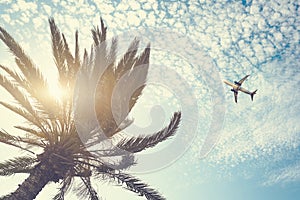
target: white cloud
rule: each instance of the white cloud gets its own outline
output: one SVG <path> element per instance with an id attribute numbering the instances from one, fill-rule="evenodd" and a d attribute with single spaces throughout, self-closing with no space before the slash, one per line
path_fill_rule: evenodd
<path id="1" fill-rule="evenodd" d="M 151 3 L 149 2 L 145 2 L 142 7 L 143 9 L 150 10 L 151 8 Z"/>
<path id="2" fill-rule="evenodd" d="M 111 3 L 105 3 L 101 1 L 96 1 L 94 2 L 98 8 L 99 11 L 104 14 L 111 14 L 114 10 L 115 12 L 115 9 Z"/>
<path id="3" fill-rule="evenodd" d="M 11 20 L 10 15 L 6 14 L 4 14 L 0 16 L 4 19 L 4 20 L 6 23 L 10 23 Z"/>
<path id="4" fill-rule="evenodd" d="M 5 4 L 8 5 L 6 4 L 11 3 L 11 0 L 1 0 L 0 4 Z"/>
<path id="5" fill-rule="evenodd" d="M 51 16 L 52 12 L 52 10 L 50 6 L 46 4 L 42 4 L 43 8 L 48 16 Z"/>
<path id="6" fill-rule="evenodd" d="M 35 18 L 32 20 L 32 21 L 36 30 L 37 30 L 43 25 L 44 21 L 44 19 L 42 19 L 39 17 Z"/>
<path id="7" fill-rule="evenodd" d="M 288 166 L 283 168 L 283 169 L 273 171 L 267 175 L 269 176 L 265 182 L 263 182 L 263 185 L 268 186 L 276 184 L 280 184 L 284 185 L 289 183 L 296 182 L 300 181 L 300 163 L 296 163 L 298 164 Z"/>
<path id="8" fill-rule="evenodd" d="M 140 25 L 141 20 L 137 14 L 137 12 L 129 11 L 125 14 L 127 15 L 125 16 L 127 19 L 129 26 L 136 26 Z"/>
<path id="9" fill-rule="evenodd" d="M 21 11 L 30 10 L 32 12 L 36 13 L 37 11 L 37 7 L 38 7 L 36 3 L 32 2 L 27 2 L 24 0 L 18 0 L 17 3 L 17 5 L 16 5 Z"/>
<path id="10" fill-rule="evenodd" d="M 146 21 L 147 25 L 151 27 L 151 26 L 155 26 L 156 22 L 156 18 L 153 12 L 152 12 L 148 14 L 146 20 L 145 18 L 145 23 Z"/>
<path id="11" fill-rule="evenodd" d="M 128 1 L 128 5 L 130 9 L 135 10 L 140 10 L 140 3 L 135 1 Z"/>
<path id="12" fill-rule="evenodd" d="M 8 11 L 11 13 L 15 13 L 19 11 L 20 9 L 18 5 L 16 4 L 12 4 L 11 9 Z"/>

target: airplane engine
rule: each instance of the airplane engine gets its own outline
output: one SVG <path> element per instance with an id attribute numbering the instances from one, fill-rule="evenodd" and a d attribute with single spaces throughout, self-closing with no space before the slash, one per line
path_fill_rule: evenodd
<path id="1" fill-rule="evenodd" d="M 235 81 L 234 83 L 237 85 L 241 86 L 241 84 L 239 82 Z"/>

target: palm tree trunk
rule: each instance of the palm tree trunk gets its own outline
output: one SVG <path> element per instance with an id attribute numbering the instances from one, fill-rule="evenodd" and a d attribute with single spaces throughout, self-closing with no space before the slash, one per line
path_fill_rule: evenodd
<path id="1" fill-rule="evenodd" d="M 45 163 L 43 164 L 40 163 L 32 170 L 28 178 L 26 178 L 22 184 L 18 187 L 16 191 L 12 193 L 1 198 L 1 199 L 6 200 L 31 200 L 35 199 L 38 194 L 48 182 L 54 180 L 55 174 L 51 169 L 49 169 Z"/>

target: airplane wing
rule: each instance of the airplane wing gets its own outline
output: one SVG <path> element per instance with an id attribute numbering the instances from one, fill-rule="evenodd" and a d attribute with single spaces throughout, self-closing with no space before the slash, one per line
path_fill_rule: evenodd
<path id="1" fill-rule="evenodd" d="M 251 75 L 247 75 L 238 82 L 241 87 L 242 83 Z"/>
<path id="2" fill-rule="evenodd" d="M 238 92 L 236 91 L 234 91 L 234 96 L 236 104 L 237 102 Z"/>
<path id="3" fill-rule="evenodd" d="M 232 87 L 236 87 L 234 86 L 236 85 L 226 80 L 223 81 L 223 82 L 228 85 Z"/>

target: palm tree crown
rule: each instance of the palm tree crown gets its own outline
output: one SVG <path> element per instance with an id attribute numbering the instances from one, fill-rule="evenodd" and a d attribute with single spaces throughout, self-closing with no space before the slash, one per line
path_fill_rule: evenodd
<path id="1" fill-rule="evenodd" d="M 126 52 L 120 60 L 116 63 L 117 39 L 113 37 L 109 46 L 106 37 L 106 28 L 101 18 L 99 27 L 92 28 L 92 34 L 94 42 L 89 55 L 85 49 L 82 61 L 79 54 L 78 32 L 75 33 L 75 54 L 71 53 L 65 37 L 56 26 L 54 19 L 50 18 L 49 21 L 52 39 L 52 50 L 59 77 L 59 84 L 64 92 L 63 96 L 58 99 L 49 92 L 49 86 L 44 76 L 39 69 L 7 31 L 0 26 L 0 38 L 7 46 L 14 57 L 20 73 L 16 72 L 8 67 L 1 65 L 0 66 L 5 75 L 0 74 L 0 85 L 11 94 L 16 101 L 16 105 L 0 100 L 0 104 L 26 119 L 27 126 L 14 126 L 27 133 L 21 136 L 12 135 L 3 130 L 0 133 L 0 142 L 16 147 L 28 152 L 27 156 L 16 157 L 0 163 L 0 175 L 7 176 L 19 173 L 26 173 L 30 175 L 18 187 L 15 192 L 2 197 L 2 199 L 25 200 L 34 199 L 48 182 L 60 182 L 61 186 L 57 194 L 53 199 L 64 199 L 65 194 L 71 187 L 75 178 L 83 182 L 79 187 L 74 186 L 78 196 L 84 199 L 101 199 L 91 184 L 91 176 L 102 180 L 107 179 L 115 180 L 119 184 L 124 185 L 130 190 L 149 199 L 165 199 L 159 193 L 136 178 L 124 172 L 125 169 L 135 164 L 134 154 L 147 148 L 152 147 L 173 135 L 178 127 L 181 116 L 181 112 L 175 112 L 168 126 L 150 136 L 127 137 L 117 140 L 116 145 L 110 146 L 103 145 L 103 149 L 94 154 L 88 151 L 88 147 L 111 140 L 132 122 L 127 118 L 129 113 L 136 103 L 146 84 L 147 73 L 149 65 L 150 49 L 150 44 L 138 55 L 139 40 L 134 39 Z M 80 110 L 85 108 L 81 102 L 92 97 L 95 103 L 94 110 L 98 126 L 103 132 L 95 131 L 96 124 L 89 124 L 89 112 Z M 119 106 L 128 109 L 116 108 L 121 111 L 115 121 L 112 100 L 114 90 L 121 79 L 125 84 L 122 90 L 118 90 L 114 102 Z M 91 81 L 97 84 L 93 90 L 88 90 Z M 86 131 L 83 136 L 77 129 L 81 127 Z M 132 71 L 142 68 L 136 76 Z M 131 91 L 137 83 L 139 86 L 135 91 Z M 78 77 L 84 78 L 78 83 Z M 78 109 L 78 113 L 74 112 L 74 107 Z"/>

